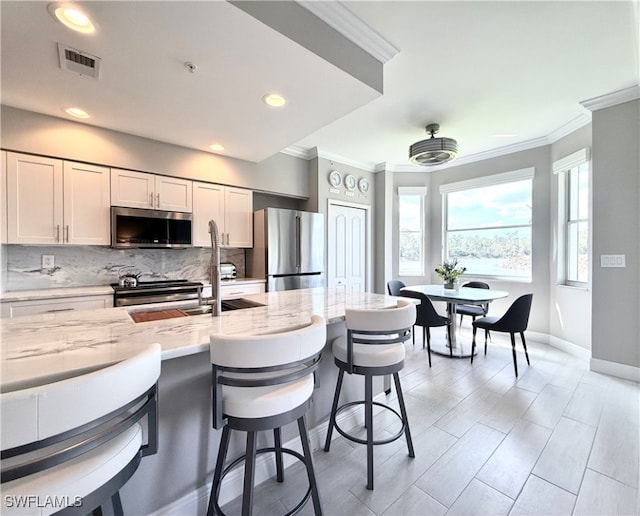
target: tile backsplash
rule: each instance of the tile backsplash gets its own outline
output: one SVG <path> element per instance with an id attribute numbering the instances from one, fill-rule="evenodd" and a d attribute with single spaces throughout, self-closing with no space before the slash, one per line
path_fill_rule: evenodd
<path id="1" fill-rule="evenodd" d="M 140 281 L 171 279 L 184 279 L 207 282 L 209 277 L 210 249 L 200 248 L 178 249 L 117 249 L 99 246 L 56 246 L 4 245 L 2 251 L 2 291 L 9 291 L 105 285 L 117 282 L 121 267 L 131 266 L 127 271 L 142 273 Z M 245 277 L 245 257 L 243 249 L 221 249 L 221 262 L 230 262 L 237 266 L 238 277 Z M 54 255 L 54 268 L 42 268 L 42 255 Z"/>

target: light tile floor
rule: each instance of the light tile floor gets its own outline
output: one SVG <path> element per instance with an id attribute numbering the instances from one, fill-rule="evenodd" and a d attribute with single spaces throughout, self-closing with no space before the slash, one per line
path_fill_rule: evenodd
<path id="1" fill-rule="evenodd" d="M 332 443 L 331 451 L 315 450 L 314 457 L 324 515 L 552 515 L 636 515 L 640 513 L 639 481 L 640 459 L 640 389 L 637 383 L 588 371 L 588 362 L 541 343 L 528 342 L 531 364 L 528 368 L 518 339 L 519 378 L 515 379 L 508 336 L 494 334 L 486 356 L 479 354 L 471 366 L 468 359 L 451 359 L 434 354 L 431 370 L 418 335 L 415 347 L 408 341 L 406 364 L 401 376 L 416 454 L 415 460 L 408 457 L 404 438 L 375 449 L 375 490 L 366 490 L 366 449 L 339 436 Z M 268 481 L 256 489 L 254 515 L 283 514 L 292 508 L 306 488 L 306 479 L 299 464 L 288 468 L 284 484 Z M 396 432 L 399 424 L 386 411 L 375 415 L 374 424 L 377 434 Z M 240 501 L 236 499 L 225 506 L 227 514 L 239 514 Z M 314 514 L 310 501 L 301 514 Z M 396 407 L 394 393 L 387 398 Z"/>

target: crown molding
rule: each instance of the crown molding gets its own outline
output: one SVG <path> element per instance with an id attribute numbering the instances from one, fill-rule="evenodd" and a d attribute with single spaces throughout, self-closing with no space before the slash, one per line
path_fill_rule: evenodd
<path id="1" fill-rule="evenodd" d="M 326 159 L 374 173 L 383 171 L 398 172 L 429 172 L 442 170 L 532 149 L 554 143 L 591 122 L 591 113 L 583 113 L 545 136 L 460 157 L 444 164 L 436 166 L 423 166 L 406 163 L 395 164 L 386 162 L 374 163 L 360 162 L 347 157 L 320 150 L 316 147 L 309 149 L 293 146 L 288 147 L 280 152 L 303 159 L 310 160 L 317 157 Z"/>
<path id="2" fill-rule="evenodd" d="M 634 86 L 613 92 L 580 102 L 582 106 L 591 111 L 603 109 L 627 102 L 639 99 L 640 97 L 640 85 L 634 85 Z"/>
<path id="3" fill-rule="evenodd" d="M 364 22 L 339 1 L 311 1 L 299 0 L 297 3 L 319 18 L 379 61 L 384 64 L 398 54 L 399 50 L 386 40 L 376 31 Z"/>
<path id="4" fill-rule="evenodd" d="M 554 143 L 560 139 L 583 127 L 591 122 L 592 117 L 590 112 L 586 113 L 582 113 L 575 118 L 547 135 L 548 143 Z"/>

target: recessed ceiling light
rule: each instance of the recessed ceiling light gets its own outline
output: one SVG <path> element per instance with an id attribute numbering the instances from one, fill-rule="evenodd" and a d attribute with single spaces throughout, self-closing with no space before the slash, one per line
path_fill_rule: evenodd
<path id="1" fill-rule="evenodd" d="M 209 148 L 215 152 L 216 152 L 224 150 L 224 146 L 216 143 L 209 146 Z"/>
<path id="2" fill-rule="evenodd" d="M 50 14 L 67 27 L 75 31 L 83 33 L 91 33 L 95 32 L 95 27 L 89 17 L 78 8 L 71 4 L 53 3 L 48 5 L 48 10 Z"/>
<path id="3" fill-rule="evenodd" d="M 280 107 L 286 105 L 286 99 L 282 96 L 278 94 L 268 94 L 263 97 L 263 101 L 270 106 L 275 107 Z"/>
<path id="4" fill-rule="evenodd" d="M 90 116 L 87 112 L 80 108 L 74 107 L 64 109 L 66 113 L 77 118 L 84 119 L 90 118 Z"/>

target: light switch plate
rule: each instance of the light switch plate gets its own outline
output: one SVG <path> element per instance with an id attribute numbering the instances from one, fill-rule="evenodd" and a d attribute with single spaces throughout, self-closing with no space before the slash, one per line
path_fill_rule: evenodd
<path id="1" fill-rule="evenodd" d="M 49 269 L 54 268 L 54 255 L 42 255 L 42 268 L 45 269 Z"/>
<path id="2" fill-rule="evenodd" d="M 626 255 L 622 254 L 620 255 L 601 255 L 600 257 L 601 267 L 606 268 L 604 267 L 622 268 L 626 267 Z"/>

